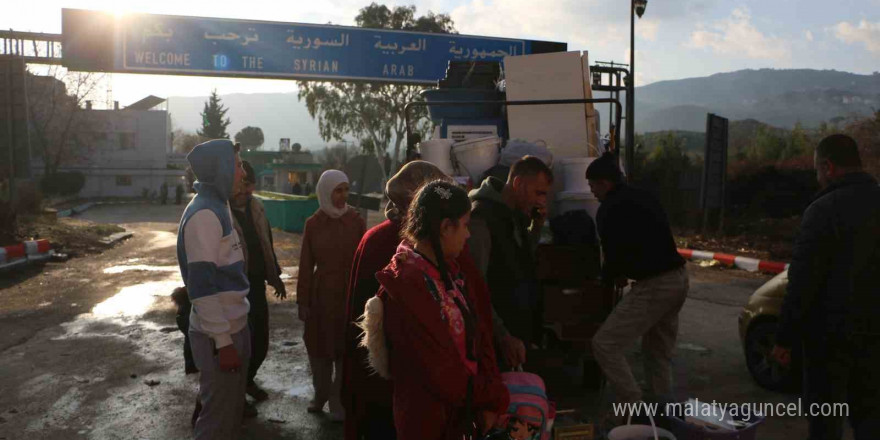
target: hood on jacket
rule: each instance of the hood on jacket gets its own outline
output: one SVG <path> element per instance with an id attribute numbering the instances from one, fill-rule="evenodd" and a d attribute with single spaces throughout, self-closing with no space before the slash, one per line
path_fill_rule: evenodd
<path id="1" fill-rule="evenodd" d="M 193 186 L 198 194 L 209 188 L 213 189 L 223 200 L 228 200 L 233 194 L 235 168 L 235 154 L 233 142 L 227 139 L 219 139 L 205 142 L 196 146 L 186 157 L 197 179 Z"/>
<path id="2" fill-rule="evenodd" d="M 479 188 L 472 190 L 469 194 L 470 201 L 485 200 L 505 204 L 502 195 L 502 191 L 506 183 L 495 177 L 488 177 L 483 182 Z"/>

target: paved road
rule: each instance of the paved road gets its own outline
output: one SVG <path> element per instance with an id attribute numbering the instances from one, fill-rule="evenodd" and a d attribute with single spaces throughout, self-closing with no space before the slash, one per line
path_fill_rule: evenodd
<path id="1" fill-rule="evenodd" d="M 157 439 L 188 438 L 190 413 L 197 386 L 196 377 L 184 375 L 181 352 L 182 336 L 176 329 L 170 291 L 180 283 L 175 257 L 176 227 L 181 207 L 149 205 L 122 205 L 93 208 L 84 215 L 87 220 L 118 223 L 135 232 L 135 237 L 98 256 L 45 266 L 44 270 L 21 273 L 0 281 L 0 414 L 0 439 L 141 438 Z M 796 397 L 764 391 L 753 383 L 745 367 L 735 321 L 748 295 L 767 278 L 737 271 L 722 271 L 690 265 L 692 289 L 681 316 L 679 344 L 674 361 L 678 395 L 731 403 L 796 401 Z M 245 423 L 243 439 L 341 439 L 341 426 L 305 412 L 311 390 L 306 355 L 301 340 L 302 330 L 291 299 L 283 302 L 270 298 L 272 347 L 258 379 L 270 393 L 270 400 L 259 405 L 260 417 Z M 805 422 L 799 418 L 778 417 L 769 419 L 761 428 L 759 439 L 805 438 Z M 276 243 L 282 249 L 282 266 L 293 266 L 298 255 L 298 234 L 276 233 Z M 559 402 L 579 407 L 595 400 L 596 395 L 571 389 Z M 638 366 L 639 354 L 635 349 L 630 357 Z M 152 387 L 144 382 L 153 380 L 161 383 Z M 288 291 L 295 290 L 289 279 Z"/>

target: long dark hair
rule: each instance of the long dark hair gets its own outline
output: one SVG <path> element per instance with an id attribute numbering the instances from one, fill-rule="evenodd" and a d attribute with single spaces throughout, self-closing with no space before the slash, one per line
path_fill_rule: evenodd
<path id="1" fill-rule="evenodd" d="M 449 219 L 456 223 L 470 211 L 470 202 L 466 192 L 456 184 L 440 180 L 436 180 L 425 185 L 419 189 L 410 205 L 401 233 L 402 237 L 413 244 L 425 240 L 429 241 L 436 257 L 438 268 L 447 292 L 454 289 L 454 284 L 449 274 L 440 239 L 442 220 Z M 479 362 L 477 354 L 477 320 L 475 311 L 465 293 L 463 302 L 453 294 L 453 299 L 462 315 L 465 327 L 466 358 L 474 362 Z M 468 382 L 465 409 L 467 416 L 463 422 L 465 432 L 473 431 L 473 377 Z"/>
<path id="2" fill-rule="evenodd" d="M 455 184 L 440 180 L 435 180 L 421 187 L 415 195 L 411 204 L 401 232 L 402 237 L 413 244 L 424 240 L 428 240 L 434 252 L 444 285 L 448 291 L 453 288 L 440 241 L 441 224 L 446 218 L 456 222 L 470 211 L 470 202 L 466 192 Z"/>

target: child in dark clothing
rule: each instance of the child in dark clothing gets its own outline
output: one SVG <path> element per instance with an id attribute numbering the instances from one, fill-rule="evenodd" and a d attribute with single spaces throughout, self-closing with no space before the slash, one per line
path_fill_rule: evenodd
<path id="1" fill-rule="evenodd" d="M 179 329 L 184 335 L 184 348 L 185 374 L 197 373 L 199 371 L 195 365 L 191 349 L 189 337 L 189 319 L 192 306 L 189 300 L 186 287 L 179 287 L 173 290 L 171 297 L 177 307 L 176 322 Z"/>

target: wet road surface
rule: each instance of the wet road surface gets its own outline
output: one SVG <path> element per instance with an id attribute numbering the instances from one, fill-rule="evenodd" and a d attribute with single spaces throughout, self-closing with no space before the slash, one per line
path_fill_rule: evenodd
<path id="1" fill-rule="evenodd" d="M 83 216 L 88 220 L 117 222 L 136 233 L 133 238 L 100 255 L 45 266 L 42 270 L 5 276 L 0 285 L 0 372 L 0 439 L 182 439 L 191 437 L 189 423 L 197 388 L 197 375 L 185 375 L 182 356 L 183 335 L 176 329 L 175 308 L 169 295 L 181 282 L 176 260 L 176 226 L 181 207 L 148 205 L 136 206 L 95 207 Z M 259 418 L 244 422 L 242 438 L 340 439 L 342 426 L 306 412 L 311 387 L 305 348 L 301 341 L 302 327 L 295 317 L 294 299 L 280 301 L 272 297 L 270 301 L 271 348 L 257 380 L 269 393 L 271 399 L 258 405 Z M 287 243 L 292 249 L 298 255 L 298 243 Z M 289 292 L 296 286 L 287 279 Z M 286 240 L 283 233 L 275 241 Z"/>

